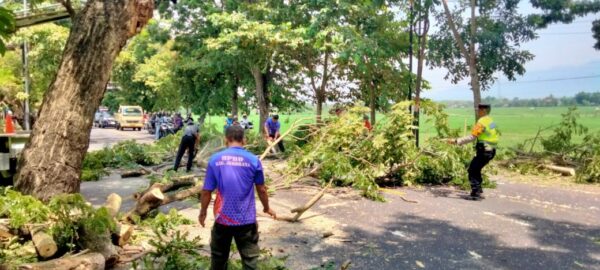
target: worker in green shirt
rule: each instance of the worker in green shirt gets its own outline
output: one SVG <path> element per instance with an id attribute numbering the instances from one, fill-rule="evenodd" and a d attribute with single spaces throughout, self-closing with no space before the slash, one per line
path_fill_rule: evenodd
<path id="1" fill-rule="evenodd" d="M 472 191 L 471 191 L 469 199 L 475 200 L 482 199 L 482 195 L 483 191 L 482 186 L 483 179 L 481 171 L 496 155 L 496 149 L 499 139 L 499 135 L 496 124 L 489 115 L 491 111 L 491 105 L 487 104 L 478 104 L 478 117 L 479 119 L 473 128 L 470 135 L 460 138 L 448 140 L 450 144 L 463 145 L 471 142 L 476 141 L 476 155 L 471 162 L 468 169 L 468 175 Z"/>

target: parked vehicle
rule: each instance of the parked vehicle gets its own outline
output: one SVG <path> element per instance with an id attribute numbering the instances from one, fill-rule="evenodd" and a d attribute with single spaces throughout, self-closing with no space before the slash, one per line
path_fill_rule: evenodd
<path id="1" fill-rule="evenodd" d="M 93 125 L 97 127 L 99 127 L 104 113 L 108 113 L 108 109 L 107 107 L 103 107 L 101 106 L 95 114 L 94 119 Z"/>
<path id="2" fill-rule="evenodd" d="M 120 106 L 115 116 L 116 122 L 116 126 L 118 130 L 123 130 L 126 128 L 130 128 L 134 130 L 140 130 L 144 127 L 143 122 L 143 109 L 139 106 Z"/>
<path id="3" fill-rule="evenodd" d="M 109 113 L 107 112 L 103 112 L 99 122 L 98 125 L 98 127 L 103 128 L 111 127 L 115 127 L 117 126 L 117 122 L 115 118 Z"/>

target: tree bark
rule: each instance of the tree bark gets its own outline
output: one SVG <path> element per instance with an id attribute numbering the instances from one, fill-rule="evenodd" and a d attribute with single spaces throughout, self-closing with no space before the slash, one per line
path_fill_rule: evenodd
<path id="1" fill-rule="evenodd" d="M 476 62 L 476 56 L 475 47 L 476 37 L 475 39 L 476 31 L 476 17 L 475 13 L 476 5 L 476 0 L 471 0 L 471 14 L 470 33 L 469 56 L 470 54 L 469 61 L 471 83 L 471 87 L 473 92 L 474 102 L 474 109 L 475 117 L 478 121 L 479 117 L 478 110 L 478 106 L 481 102 L 481 95 L 480 84 Z"/>
<path id="2" fill-rule="evenodd" d="M 235 77 L 234 82 L 232 89 L 232 112 L 231 112 L 234 117 L 237 117 L 238 115 L 238 102 L 239 98 L 238 93 L 238 79 L 236 78 Z"/>
<path id="3" fill-rule="evenodd" d="M 255 88 L 258 108 L 260 117 L 259 128 L 260 134 L 264 134 L 265 132 L 263 125 L 266 121 L 269 114 L 269 104 L 267 95 L 266 86 L 267 82 L 265 76 L 261 71 L 259 67 L 253 67 L 251 71 L 255 81 Z"/>
<path id="4" fill-rule="evenodd" d="M 44 100 L 40 109 L 38 123 L 34 126 L 31 139 L 23 153 L 15 186 L 22 193 L 32 195 L 39 199 L 48 200 L 56 194 L 79 192 L 82 161 L 88 148 L 93 116 L 101 101 L 109 79 L 113 62 L 129 38 L 137 34 L 153 15 L 154 0 L 131 0 L 111 1 L 89 0 L 83 10 L 74 17 L 72 29 L 64 51 L 61 63 L 55 79 L 44 96 Z"/>
<path id="5" fill-rule="evenodd" d="M 21 270 L 71 270 L 75 269 L 82 270 L 105 270 L 105 259 L 102 254 L 93 252 L 77 256 L 70 256 L 48 261 L 21 265 L 19 268 Z"/>
<path id="6" fill-rule="evenodd" d="M 370 114 L 370 118 L 372 126 L 375 126 L 376 122 L 376 97 L 375 93 L 376 91 L 376 87 L 373 81 L 371 79 L 370 83 L 369 94 L 369 102 Z"/>
<path id="7" fill-rule="evenodd" d="M 475 34 L 476 30 L 475 17 L 475 0 L 471 0 L 471 23 L 470 28 L 471 34 L 471 38 L 469 46 L 469 51 L 467 51 L 467 48 L 460 35 L 452 18 L 447 2 L 447 0 L 443 0 L 442 3 L 443 3 L 444 11 L 448 21 L 448 24 L 456 40 L 458 46 L 461 53 L 465 59 L 469 66 L 469 74 L 471 81 L 471 89 L 473 93 L 474 100 L 474 104 L 476 119 L 478 118 L 477 110 L 478 104 L 481 102 L 480 85 L 476 63 L 475 50 Z"/>

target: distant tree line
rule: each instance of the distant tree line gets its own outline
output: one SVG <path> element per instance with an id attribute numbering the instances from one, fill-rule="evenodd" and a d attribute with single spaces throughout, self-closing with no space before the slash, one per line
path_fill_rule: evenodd
<path id="1" fill-rule="evenodd" d="M 523 99 L 517 98 L 510 99 L 506 98 L 486 97 L 481 102 L 491 104 L 495 107 L 547 107 L 570 106 L 600 106 L 600 92 L 580 92 L 572 97 L 556 97 L 552 95 L 542 98 Z M 447 101 L 443 102 L 450 108 L 465 107 L 470 107 L 473 103 L 470 101 Z"/>

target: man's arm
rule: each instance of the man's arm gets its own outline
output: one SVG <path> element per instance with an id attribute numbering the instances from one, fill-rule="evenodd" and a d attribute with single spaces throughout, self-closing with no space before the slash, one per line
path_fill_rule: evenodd
<path id="1" fill-rule="evenodd" d="M 458 145 L 462 145 L 475 141 L 479 135 L 480 136 L 483 133 L 484 129 L 485 129 L 483 125 L 482 125 L 478 123 L 472 128 L 471 134 L 467 136 L 462 137 L 455 139 L 454 143 Z"/>
<path id="2" fill-rule="evenodd" d="M 205 222 L 207 214 L 207 209 L 209 205 L 210 204 L 212 191 L 206 190 L 202 190 L 201 193 L 201 208 L 199 216 L 199 222 L 203 228 L 205 226 Z"/>
<path id="3" fill-rule="evenodd" d="M 270 209 L 268 196 L 267 187 L 263 184 L 256 184 L 256 187 L 258 195 L 262 205 L 263 205 L 263 212 L 271 216 L 275 219 L 276 219 L 276 213 L 271 209 Z"/>

